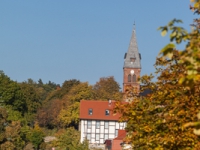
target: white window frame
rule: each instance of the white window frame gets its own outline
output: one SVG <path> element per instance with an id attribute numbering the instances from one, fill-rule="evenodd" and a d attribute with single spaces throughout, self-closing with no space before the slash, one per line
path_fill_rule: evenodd
<path id="1" fill-rule="evenodd" d="M 107 108 L 105 111 L 105 115 L 108 116 L 110 115 L 110 112 Z"/>

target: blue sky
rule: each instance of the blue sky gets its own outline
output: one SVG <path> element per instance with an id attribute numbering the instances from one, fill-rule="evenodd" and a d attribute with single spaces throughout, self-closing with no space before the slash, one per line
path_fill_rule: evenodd
<path id="1" fill-rule="evenodd" d="M 134 21 L 136 22 L 136 32 L 139 51 L 142 56 L 142 71 L 141 75 L 149 74 L 155 71 L 153 65 L 157 55 L 161 48 L 170 41 L 168 37 L 162 37 L 157 29 L 160 26 L 165 25 L 171 20 L 175 18 L 184 20 L 183 26 L 190 31 L 190 25 L 194 17 L 193 13 L 189 11 L 190 0 L 153 0 L 149 1 L 133 0 L 127 0 L 123 1 L 117 0 L 57 0 L 22 0 L 18 1 L 14 0 L 5 1 L 0 1 L 0 69 L 13 80 L 20 82 L 24 81 L 30 78 L 37 82 L 40 77 L 45 82 L 51 81 L 61 85 L 66 80 L 73 79 L 77 79 L 83 82 L 89 82 L 89 84 L 94 84 L 102 77 L 114 76 L 117 82 L 122 86 L 124 54 L 128 49 Z"/>

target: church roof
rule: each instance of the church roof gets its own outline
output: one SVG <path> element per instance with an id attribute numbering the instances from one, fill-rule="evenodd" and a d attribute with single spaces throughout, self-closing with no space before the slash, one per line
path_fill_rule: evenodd
<path id="1" fill-rule="evenodd" d="M 124 60 L 124 68 L 141 68 L 141 62 L 140 64 L 141 57 L 140 52 L 139 54 L 138 47 L 136 38 L 136 34 L 135 27 L 133 29 L 131 38 L 129 46 L 128 51 L 129 52 L 125 53 Z"/>

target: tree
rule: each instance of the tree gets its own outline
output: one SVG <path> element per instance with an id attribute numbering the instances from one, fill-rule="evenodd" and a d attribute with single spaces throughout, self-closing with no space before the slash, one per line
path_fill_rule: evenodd
<path id="1" fill-rule="evenodd" d="M 1 108 L 0 106 L 0 145 L 5 142 L 5 127 L 8 123 L 7 122 L 7 117 L 8 115 L 5 108 Z"/>
<path id="2" fill-rule="evenodd" d="M 72 104 L 76 102 L 80 102 L 80 100 L 85 99 L 85 100 L 89 100 L 93 99 L 93 95 L 92 86 L 90 85 L 86 82 L 83 82 L 77 85 L 72 87 L 71 89 L 63 98 L 64 101 L 69 101 L 69 104 Z"/>
<path id="3" fill-rule="evenodd" d="M 61 88 L 60 87 L 55 90 L 55 89 L 49 92 L 49 93 L 46 97 L 46 101 L 45 99 L 44 103 L 49 103 L 47 102 L 53 99 L 62 99 L 65 95 L 69 94 L 68 93 L 71 89 L 73 87 L 79 84 L 80 82 L 79 80 L 73 79 L 72 80 L 68 80 L 64 81 L 64 82 Z M 49 87 L 49 85 L 45 85 L 44 87 L 47 87 L 45 86 Z"/>
<path id="4" fill-rule="evenodd" d="M 75 79 L 70 79 L 72 80 L 68 80 L 64 81 L 64 82 L 61 89 L 62 89 L 61 92 L 62 90 L 61 94 L 62 93 L 61 95 L 63 96 L 68 93 L 71 89 L 73 87 L 81 83 L 80 81 Z"/>
<path id="5" fill-rule="evenodd" d="M 60 149 L 71 150 L 89 150 L 88 142 L 86 141 L 85 141 L 82 143 L 80 143 L 80 133 L 78 131 L 71 127 L 72 128 L 68 128 L 65 130 L 63 129 L 57 132 L 56 136 L 58 140 L 54 141 L 54 146 L 60 148 Z"/>
<path id="6" fill-rule="evenodd" d="M 31 143 L 32 141 L 32 143 L 34 146 L 36 150 L 38 149 L 40 144 L 43 142 L 44 134 L 44 133 L 41 128 L 40 128 L 38 123 L 36 122 L 34 125 L 34 127 L 27 136 L 27 138 L 28 138 Z"/>
<path id="7" fill-rule="evenodd" d="M 199 142 L 200 138 L 193 133 L 193 129 L 190 125 L 186 124 L 187 122 L 191 123 L 197 120 L 197 114 L 199 110 L 200 91 L 199 87 L 200 83 L 200 72 L 199 67 L 200 61 L 199 57 L 200 51 L 199 43 L 200 39 L 199 27 L 189 33 L 181 27 L 174 25 L 177 23 L 181 23 L 182 21 L 174 19 L 166 26 L 158 28 L 161 30 L 161 34 L 164 35 L 171 30 L 170 39 L 171 42 L 162 49 L 155 63 L 157 77 L 157 81 L 153 82 L 153 76 L 144 75 L 140 80 L 143 85 L 141 90 L 150 89 L 151 93 L 147 96 L 142 98 L 134 97 L 132 102 L 128 104 L 116 104 L 116 110 L 122 114 L 122 121 L 127 121 L 127 127 L 128 135 L 125 139 L 133 145 L 134 149 L 156 149 L 160 150 L 171 149 L 184 149 L 188 150 L 192 149 L 196 150 L 200 149 L 200 144 Z M 177 50 L 175 46 L 185 40 L 187 43 L 184 50 Z M 195 3 L 194 7 L 198 10 L 197 13 L 200 11 L 200 1 L 194 1 Z M 129 88 L 130 92 L 134 92 L 134 89 Z"/>
<path id="8" fill-rule="evenodd" d="M 4 108 L 0 108 L 0 149 L 3 150 L 24 149 L 23 148 L 25 144 L 25 140 L 21 137 L 21 125 L 20 121 L 13 121 L 9 120 L 9 115 L 6 109 Z"/>
<path id="9" fill-rule="evenodd" d="M 111 99 L 116 100 L 120 100 L 122 97 L 122 95 L 120 91 L 120 87 L 118 83 L 115 80 L 113 76 L 109 77 L 100 78 L 100 80 L 93 86 L 94 94 L 94 98 L 100 100 L 98 99 L 105 100 Z"/>
<path id="10" fill-rule="evenodd" d="M 7 126 L 6 127 L 5 134 L 7 141 L 13 144 L 16 150 L 17 149 L 23 149 L 23 148 L 25 145 L 25 141 L 21 138 L 20 134 L 21 130 L 21 125 L 20 121 L 13 121 Z"/>
<path id="11" fill-rule="evenodd" d="M 78 129 L 79 117 L 79 109 L 80 104 L 79 102 L 75 102 L 75 103 L 66 108 L 64 106 L 63 110 L 62 108 L 58 117 L 58 118 L 60 126 L 63 127 L 73 126 L 77 129 Z"/>
<path id="12" fill-rule="evenodd" d="M 12 81 L 8 76 L 3 73 L 3 71 L 0 71 L 0 105 L 5 106 L 12 106 L 12 107 L 14 110 L 23 111 L 25 104 L 25 103 L 22 99 L 22 94 L 20 88 L 20 87 L 17 82 Z"/>
<path id="13" fill-rule="evenodd" d="M 37 111 L 37 120 L 40 126 L 41 125 L 42 127 L 55 128 L 53 127 L 58 127 L 60 126 L 58 120 L 58 116 L 62 107 L 62 101 L 58 99 L 56 99 L 49 101 L 49 102 Z"/>
<path id="14" fill-rule="evenodd" d="M 35 117 L 36 115 L 37 110 L 41 105 L 42 104 L 40 95 L 37 90 L 38 89 L 34 86 L 35 85 L 31 83 L 34 81 L 30 80 L 27 84 L 27 82 L 20 83 L 20 88 L 22 97 L 21 100 L 24 104 L 23 109 L 19 111 L 21 112 L 23 117 L 27 122 L 30 126 L 33 126 Z"/>

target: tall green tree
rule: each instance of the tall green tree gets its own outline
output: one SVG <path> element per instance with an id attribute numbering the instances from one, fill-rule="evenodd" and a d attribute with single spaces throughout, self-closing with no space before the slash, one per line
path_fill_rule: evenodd
<path id="1" fill-rule="evenodd" d="M 25 118 L 29 125 L 33 126 L 34 120 L 36 116 L 37 109 L 42 106 L 42 101 L 40 95 L 37 90 L 37 89 L 33 84 L 28 82 L 29 83 L 24 82 L 22 83 L 20 83 L 21 92 L 23 96 L 22 101 L 25 102 L 25 107 L 24 105 L 23 111 L 21 111 L 24 118 Z"/>
<path id="2" fill-rule="evenodd" d="M 26 104 L 25 103 L 22 98 L 23 96 L 21 92 L 20 86 L 19 86 L 17 82 L 12 81 L 7 75 L 5 75 L 3 71 L 0 71 L 0 105 L 5 106 L 12 106 L 12 107 L 14 110 L 23 111 L 24 108 Z"/>

